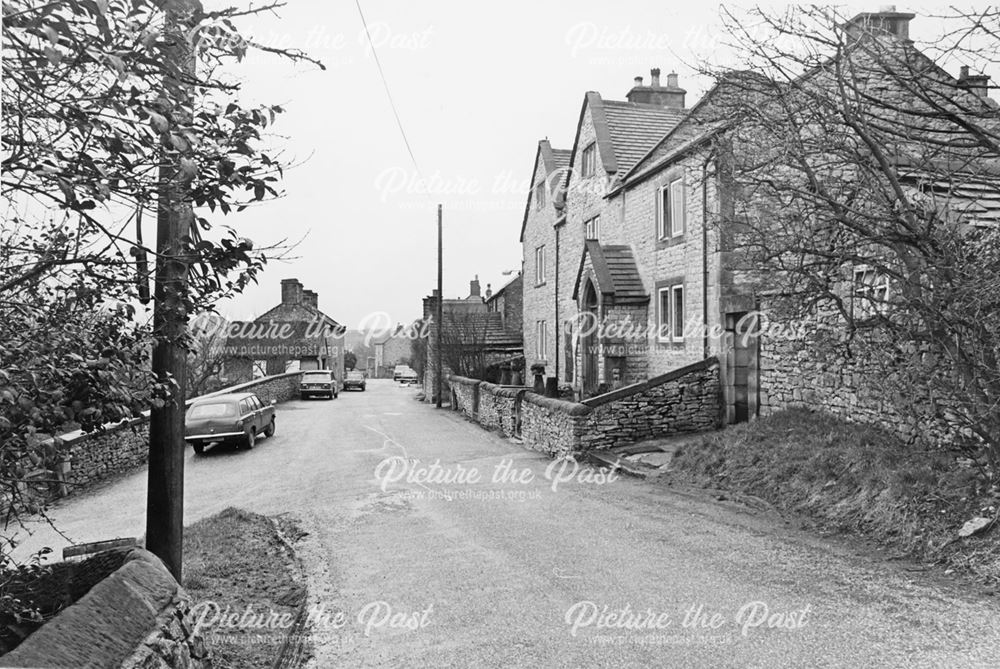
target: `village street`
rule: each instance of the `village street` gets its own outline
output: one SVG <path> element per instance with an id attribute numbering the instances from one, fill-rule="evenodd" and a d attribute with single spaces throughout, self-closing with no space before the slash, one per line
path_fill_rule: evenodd
<path id="1" fill-rule="evenodd" d="M 234 505 L 264 514 L 291 514 L 309 535 L 297 545 L 308 569 L 312 602 L 326 612 L 346 611 L 348 624 L 335 629 L 315 629 L 315 667 L 529 666 L 534 667 L 774 667 L 831 666 L 1000 667 L 1000 631 L 992 598 L 975 599 L 894 566 L 885 566 L 788 529 L 780 521 L 630 478 L 553 483 L 544 477 L 549 460 L 446 412 L 413 400 L 415 391 L 373 379 L 365 392 L 342 393 L 336 401 L 290 402 L 279 406 L 277 434 L 250 451 L 229 450 L 188 457 L 186 476 L 187 523 Z M 76 542 L 142 533 L 146 473 L 142 471 L 57 504 L 51 513 L 60 529 Z M 441 472 L 466 479 L 445 484 L 379 481 L 406 471 L 434 476 L 429 467 L 439 459 Z M 54 535 L 41 529 L 25 546 L 65 544 Z M 644 629 L 615 627 L 626 606 Z M 381 624 L 389 608 L 416 629 Z M 518 480 L 491 482 L 498 465 Z M 683 624 L 691 606 L 702 613 L 694 627 Z M 768 620 L 790 627 L 768 629 Z"/>

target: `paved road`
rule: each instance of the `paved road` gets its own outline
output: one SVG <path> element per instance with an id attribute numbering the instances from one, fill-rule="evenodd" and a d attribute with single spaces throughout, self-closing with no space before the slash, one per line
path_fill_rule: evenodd
<path id="1" fill-rule="evenodd" d="M 343 393 L 337 401 L 293 402 L 280 406 L 278 432 L 251 452 L 229 451 L 188 458 L 186 515 L 189 522 L 234 505 L 269 514 L 292 513 L 310 534 L 301 545 L 315 605 L 329 615 L 345 612 L 345 624 L 317 630 L 315 667 L 901 667 L 1000 667 L 1000 627 L 995 600 L 974 598 L 786 529 L 778 521 L 631 479 L 567 481 L 556 486 L 544 476 L 550 461 L 458 418 L 414 401 L 412 390 L 372 381 L 366 393 Z M 77 541 L 141 533 L 145 482 L 142 471 L 88 495 L 63 502 L 52 513 L 61 528 Z M 497 466 L 519 479 L 493 483 Z M 435 461 L 450 483 L 432 483 Z M 403 470 L 422 481 L 388 481 Z M 42 531 L 31 542 L 55 541 Z"/>

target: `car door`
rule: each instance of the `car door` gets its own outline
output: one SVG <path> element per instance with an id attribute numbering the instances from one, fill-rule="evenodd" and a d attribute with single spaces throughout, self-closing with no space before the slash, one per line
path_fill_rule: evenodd
<path id="1" fill-rule="evenodd" d="M 256 426 L 253 421 L 253 411 L 249 399 L 243 399 L 239 401 L 239 408 L 240 416 L 245 426 L 248 425 L 255 428 Z"/>
<path id="2" fill-rule="evenodd" d="M 263 406 L 259 399 L 256 395 L 252 395 L 247 399 L 249 399 L 251 407 L 254 413 L 254 426 L 258 433 L 261 433 L 266 426 L 265 413 Z"/>

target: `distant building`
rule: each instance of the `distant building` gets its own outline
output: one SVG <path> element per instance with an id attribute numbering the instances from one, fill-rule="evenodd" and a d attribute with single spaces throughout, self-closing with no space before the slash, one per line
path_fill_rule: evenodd
<path id="1" fill-rule="evenodd" d="M 375 357 L 375 378 L 392 378 L 393 370 L 396 365 L 404 364 L 409 365 L 411 361 L 413 339 L 411 331 L 413 326 L 405 329 L 401 324 L 394 333 L 385 336 L 374 343 Z"/>
<path id="2" fill-rule="evenodd" d="M 342 381 L 344 372 L 344 343 L 345 327 L 318 309 L 318 295 L 313 291 L 303 289 L 303 285 L 296 279 L 281 280 L 281 303 L 251 322 L 235 322 L 230 325 L 226 346 L 226 375 L 234 384 L 260 376 L 278 374 L 298 369 L 304 370 L 327 369 L 333 370 L 338 381 Z"/>
<path id="3" fill-rule="evenodd" d="M 519 334 L 522 330 L 523 278 L 519 271 L 517 276 L 494 293 L 488 284 L 485 299 L 487 311 L 501 314 L 503 329 Z"/>
<path id="4" fill-rule="evenodd" d="M 477 276 L 470 284 L 470 294 L 467 298 L 444 299 L 442 304 L 441 347 L 443 388 L 448 389 L 447 376 L 453 373 L 496 381 L 496 378 L 487 378 L 495 373 L 497 364 L 510 360 L 523 359 L 523 338 L 521 332 L 505 329 L 503 311 L 490 310 L 482 296 L 479 281 Z M 431 323 L 427 333 L 426 364 L 424 368 L 423 385 L 426 397 L 431 401 L 435 397 L 436 371 L 436 359 L 438 347 L 438 330 L 435 319 L 439 296 L 436 290 L 423 300 L 424 321 Z"/>

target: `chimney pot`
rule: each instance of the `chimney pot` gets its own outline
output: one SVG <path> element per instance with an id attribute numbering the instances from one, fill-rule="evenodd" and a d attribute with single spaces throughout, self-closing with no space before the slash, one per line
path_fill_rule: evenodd
<path id="1" fill-rule="evenodd" d="M 643 77 L 637 75 L 634 79 L 634 85 L 638 87 L 643 85 Z"/>
<path id="2" fill-rule="evenodd" d="M 670 88 L 677 88 L 679 85 L 678 78 L 678 74 L 675 72 L 670 72 L 667 77 L 667 86 Z"/>
<path id="3" fill-rule="evenodd" d="M 656 87 L 660 87 L 660 74 L 661 72 L 659 68 L 654 68 L 650 70 L 651 78 L 651 86 Z"/>

